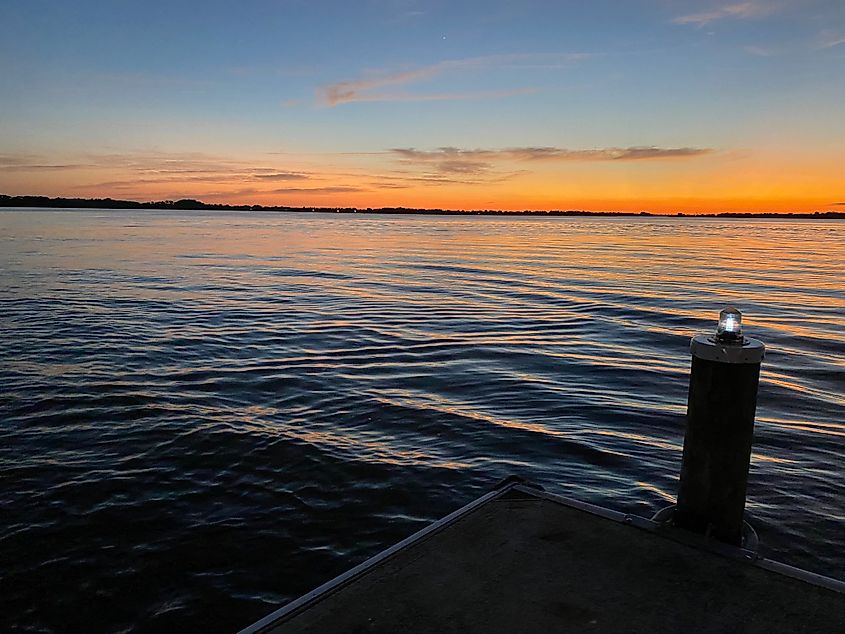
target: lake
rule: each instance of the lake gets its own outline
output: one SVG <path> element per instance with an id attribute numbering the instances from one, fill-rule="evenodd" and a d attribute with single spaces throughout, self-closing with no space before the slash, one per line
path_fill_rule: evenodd
<path id="1" fill-rule="evenodd" d="M 674 501 L 680 469 L 691 335 L 713 330 L 720 308 L 734 304 L 744 312 L 746 334 L 766 342 L 747 507 L 766 556 L 841 579 L 845 568 L 845 221 L 453 216 L 78 210 L 1 210 L 0 229 L 0 629 L 51 631 L 234 631 L 478 496 L 507 474 L 520 474 L 554 492 L 647 517 Z"/>

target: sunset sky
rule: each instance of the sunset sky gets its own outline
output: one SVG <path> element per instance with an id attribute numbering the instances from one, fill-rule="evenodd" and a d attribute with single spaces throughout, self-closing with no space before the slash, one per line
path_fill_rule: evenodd
<path id="1" fill-rule="evenodd" d="M 190 197 L 212 202 L 322 206 L 621 210 L 671 212 L 845 210 L 845 2 L 841 0 L 685 0 L 417 2 L 409 0 L 343 2 L 268 0 L 238 2 L 11 0 L 0 6 L 0 193 L 155 200 Z"/>

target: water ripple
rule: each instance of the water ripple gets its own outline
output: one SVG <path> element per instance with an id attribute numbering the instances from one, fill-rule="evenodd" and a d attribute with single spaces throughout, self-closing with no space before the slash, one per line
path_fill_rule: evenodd
<path id="1" fill-rule="evenodd" d="M 825 574 L 845 578 L 845 537 L 840 465 L 845 457 L 845 223 L 674 219 L 398 217 L 190 212 L 2 211 L 0 215 L 0 509 L 0 628 L 45 631 L 233 631 L 460 505 L 511 472 L 521 472 L 551 490 L 647 516 L 674 499 L 680 467 L 691 333 L 710 327 L 720 306 L 735 303 L 748 314 L 748 331 L 767 342 L 749 487 L 749 510 L 770 556 Z"/>

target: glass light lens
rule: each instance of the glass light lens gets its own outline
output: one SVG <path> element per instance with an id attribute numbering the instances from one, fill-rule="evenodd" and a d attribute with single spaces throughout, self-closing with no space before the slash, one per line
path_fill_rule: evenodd
<path id="1" fill-rule="evenodd" d="M 727 307 L 720 312 L 718 325 L 716 334 L 718 338 L 731 340 L 740 338 L 742 333 L 742 315 L 740 311 L 733 307 Z"/>

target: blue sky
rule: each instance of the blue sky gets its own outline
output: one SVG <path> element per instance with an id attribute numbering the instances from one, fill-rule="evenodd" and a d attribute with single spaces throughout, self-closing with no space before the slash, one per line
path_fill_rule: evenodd
<path id="1" fill-rule="evenodd" d="M 393 148 L 488 150 L 547 147 L 574 150 L 640 147 L 710 149 L 722 156 L 721 171 L 750 153 L 759 158 L 750 170 L 809 170 L 819 175 L 818 203 L 836 194 L 841 182 L 824 176 L 815 159 L 835 159 L 845 140 L 845 4 L 839 0 L 544 2 L 285 2 L 64 2 L 29 0 L 0 5 L 4 36 L 0 44 L 0 152 L 13 170 L 0 171 L 0 192 L 67 194 L 70 182 L 90 194 L 107 182 L 103 156 L 120 156 L 128 163 L 192 156 L 323 175 L 320 183 L 343 181 L 344 169 L 360 191 L 360 178 L 397 175 Z M 496 174 L 529 188 L 551 188 L 551 179 L 589 168 L 596 185 L 614 176 L 606 165 L 575 165 L 577 155 L 566 154 L 566 164 L 533 172 L 524 163 L 508 171 L 513 154 L 499 156 Z M 649 197 L 648 172 L 656 169 L 675 179 L 670 154 L 655 154 L 660 166 L 625 172 L 630 197 Z M 442 187 L 427 183 L 433 202 L 472 194 L 470 183 L 444 182 Z M 126 193 L 158 195 L 203 194 L 197 187 L 125 188 Z M 373 200 L 425 199 L 419 191 L 398 193 L 371 190 Z M 267 200 L 269 193 L 224 183 L 221 189 Z M 455 160 L 480 164 L 475 155 L 448 156 L 451 167 L 464 170 Z M 87 171 L 71 173 L 59 165 L 89 166 Z M 806 183 L 801 180 L 790 191 L 791 201 Z M 727 185 L 721 200 L 735 197 Z M 135 172 L 124 164 L 125 182 Z"/>

